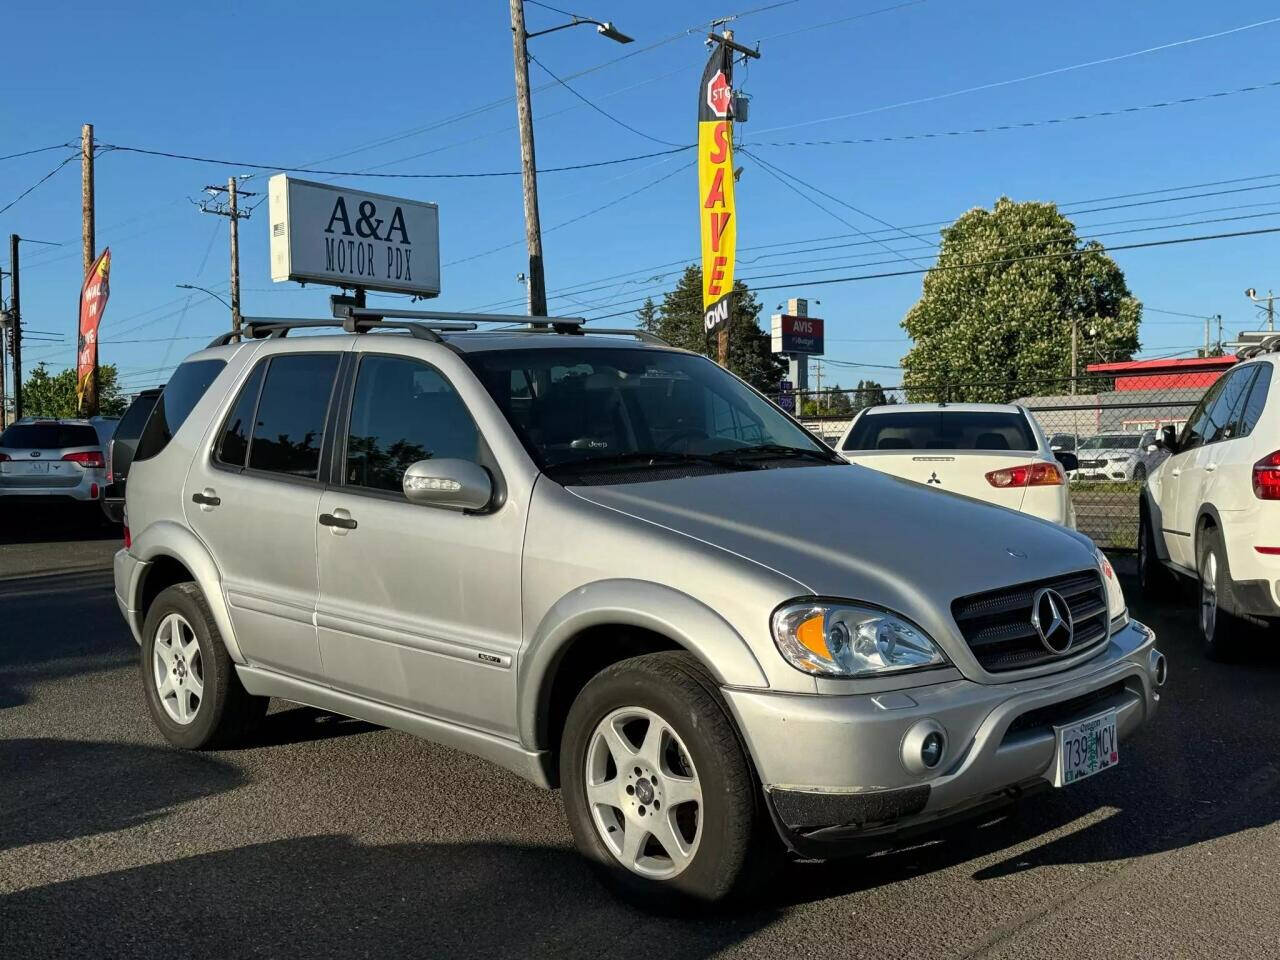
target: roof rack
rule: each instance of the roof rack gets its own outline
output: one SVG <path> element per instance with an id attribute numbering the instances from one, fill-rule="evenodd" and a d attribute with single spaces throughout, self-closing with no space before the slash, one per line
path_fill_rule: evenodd
<path id="1" fill-rule="evenodd" d="M 660 337 L 642 329 L 608 328 L 583 329 L 586 322 L 584 318 L 492 314 L 374 308 L 334 304 L 334 319 L 244 317 L 241 336 L 253 339 L 286 337 L 291 330 L 339 326 L 348 333 L 363 333 L 378 329 L 396 329 L 408 331 L 415 338 L 444 343 L 438 332 L 463 332 L 477 329 L 480 323 L 496 323 L 512 325 L 511 332 L 560 334 L 581 336 L 587 333 L 635 337 L 643 342 L 661 345 L 669 345 Z M 228 344 L 236 337 L 235 332 L 229 331 L 214 338 L 209 344 L 210 348 Z"/>
<path id="2" fill-rule="evenodd" d="M 1239 334 L 1237 341 L 1226 345 L 1237 348 L 1236 355 L 1238 359 L 1244 360 L 1267 353 L 1280 350 L 1280 333 L 1273 331 L 1244 331 Z"/>

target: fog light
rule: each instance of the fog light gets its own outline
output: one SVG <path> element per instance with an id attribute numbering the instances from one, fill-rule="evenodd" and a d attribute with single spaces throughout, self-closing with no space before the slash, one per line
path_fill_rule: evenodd
<path id="1" fill-rule="evenodd" d="M 917 722 L 909 728 L 903 737 L 901 745 L 901 760 L 907 771 L 916 775 L 926 774 L 936 769 L 945 757 L 947 745 L 946 731 L 936 720 L 926 719 Z"/>
<path id="2" fill-rule="evenodd" d="M 940 761 L 943 754 L 945 742 L 940 732 L 934 731 L 926 736 L 921 747 L 921 761 L 926 768 L 934 768 Z"/>

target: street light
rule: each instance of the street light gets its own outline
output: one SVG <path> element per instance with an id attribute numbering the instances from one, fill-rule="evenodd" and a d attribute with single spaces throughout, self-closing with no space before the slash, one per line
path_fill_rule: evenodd
<path id="1" fill-rule="evenodd" d="M 536 166 L 528 69 L 527 41 L 531 38 L 581 25 L 595 25 L 598 34 L 619 43 L 630 43 L 634 39 L 615 28 L 611 21 L 601 21 L 572 14 L 570 22 L 532 33 L 525 29 L 524 0 L 510 0 L 511 22 L 515 71 L 516 98 L 521 144 L 524 211 L 529 262 L 527 291 L 529 316 L 547 316 L 547 309 L 540 223 L 537 195 Z"/>
<path id="2" fill-rule="evenodd" d="M 1267 297 L 1259 297 L 1255 288 L 1250 287 L 1245 291 L 1245 295 L 1256 304 L 1265 304 L 1265 307 L 1268 319 L 1268 331 L 1274 330 L 1274 305 L 1275 297 L 1269 289 Z"/>
<path id="3" fill-rule="evenodd" d="M 181 283 L 175 284 L 176 288 L 194 290 L 202 292 L 222 303 L 231 310 L 231 305 L 219 295 L 208 289 L 195 285 Z"/>

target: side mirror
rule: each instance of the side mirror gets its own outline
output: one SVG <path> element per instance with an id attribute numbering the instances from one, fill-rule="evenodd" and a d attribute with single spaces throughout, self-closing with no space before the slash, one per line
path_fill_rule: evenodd
<path id="1" fill-rule="evenodd" d="M 1077 455 L 1071 452 L 1062 450 L 1054 451 L 1054 456 L 1061 465 L 1064 471 L 1069 473 L 1078 470 L 1079 463 Z"/>
<path id="2" fill-rule="evenodd" d="M 402 490 L 410 502 L 427 506 L 458 510 L 479 510 L 489 505 L 493 496 L 493 482 L 488 472 L 482 467 L 469 461 L 454 459 L 428 459 L 415 462 L 406 469 L 402 479 Z"/>
<path id="3" fill-rule="evenodd" d="M 1178 440 L 1176 428 L 1171 425 L 1166 425 L 1161 428 L 1156 444 L 1157 447 L 1162 447 L 1172 453 L 1177 453 Z"/>

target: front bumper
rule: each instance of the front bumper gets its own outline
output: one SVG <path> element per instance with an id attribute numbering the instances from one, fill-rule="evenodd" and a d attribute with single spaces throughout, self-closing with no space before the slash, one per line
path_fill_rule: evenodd
<path id="1" fill-rule="evenodd" d="M 1053 726 L 1116 709 L 1118 737 L 1123 741 L 1156 712 L 1159 696 L 1154 671 L 1155 633 L 1134 620 L 1116 632 L 1101 655 L 1065 673 L 1004 684 L 981 684 L 961 679 L 898 692 L 842 696 L 802 696 L 733 689 L 723 691 L 755 762 L 777 827 L 793 851 L 815 856 L 867 847 L 986 807 L 1048 784 L 1053 776 L 1056 742 Z M 906 765 L 907 745 L 924 724 L 943 730 L 947 744 L 941 760 L 932 771 L 914 772 Z"/>

